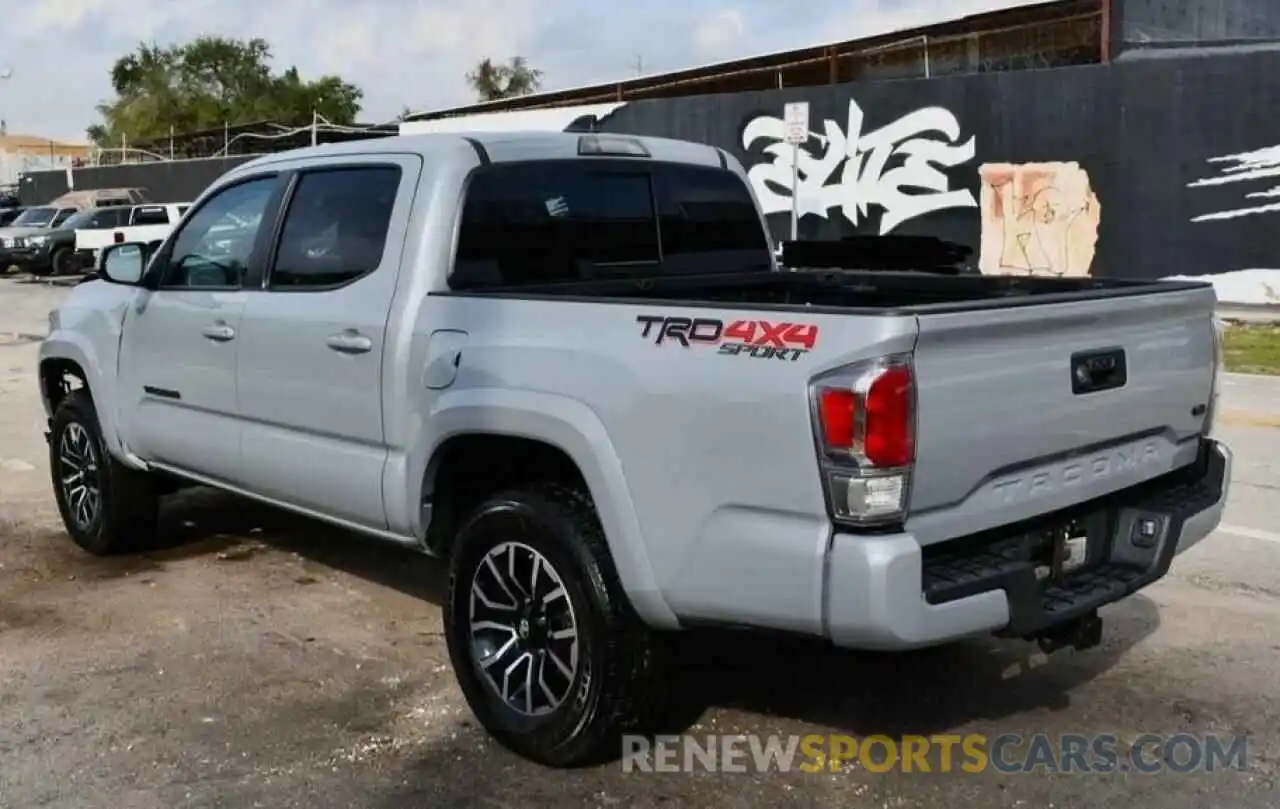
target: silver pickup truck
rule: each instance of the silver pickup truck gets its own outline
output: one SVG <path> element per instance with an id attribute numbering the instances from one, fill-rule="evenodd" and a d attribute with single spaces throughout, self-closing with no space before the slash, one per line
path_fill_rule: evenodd
<path id="1" fill-rule="evenodd" d="M 1214 530 L 1226 500 L 1232 455 L 1211 437 L 1221 362 L 1211 286 L 1185 283 L 994 277 L 874 270 L 781 269 L 742 166 L 720 149 L 685 142 L 587 133 L 400 136 L 265 156 L 233 169 L 205 192 L 159 249 L 132 243 L 106 248 L 95 280 L 79 285 L 52 317 L 40 357 L 54 491 L 69 535 L 92 554 L 143 548 L 155 531 L 158 498 L 189 482 L 218 487 L 450 560 L 447 642 L 463 693 L 483 725 L 504 744 L 536 761 L 560 767 L 620 754 L 618 734 L 646 730 L 661 708 L 672 632 L 705 624 L 797 632 L 851 648 L 905 650 L 987 633 L 1084 648 L 1099 642 L 1099 609 L 1163 577 L 1174 558 Z"/>

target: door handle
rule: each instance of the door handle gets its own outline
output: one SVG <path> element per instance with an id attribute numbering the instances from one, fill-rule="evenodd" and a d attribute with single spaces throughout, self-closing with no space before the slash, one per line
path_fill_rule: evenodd
<path id="1" fill-rule="evenodd" d="M 352 328 L 331 336 L 326 340 L 329 348 L 340 353 L 349 354 L 358 354 L 365 353 L 371 350 L 373 344 L 370 338 L 359 333 Z"/>
<path id="2" fill-rule="evenodd" d="M 203 336 L 211 340 L 219 342 L 226 342 L 232 340 L 235 335 L 235 330 L 224 322 L 221 321 L 211 326 L 205 328 L 202 332 Z"/>

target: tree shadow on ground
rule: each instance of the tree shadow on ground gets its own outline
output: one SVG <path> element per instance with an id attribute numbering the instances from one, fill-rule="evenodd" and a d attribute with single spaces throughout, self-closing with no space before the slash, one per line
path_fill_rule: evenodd
<path id="1" fill-rule="evenodd" d="M 894 737 L 942 733 L 978 720 L 998 720 L 1029 711 L 1068 709 L 1071 692 L 1110 670 L 1129 650 L 1159 628 L 1159 609 L 1141 593 L 1104 610 L 1104 645 L 1085 652 L 1061 652 L 1044 659 L 1031 643 L 984 638 L 908 653 L 874 653 L 839 650 L 812 640 L 735 631 L 692 631 L 673 638 L 677 652 L 674 691 L 680 696 L 664 731 L 683 733 L 711 711 L 745 714 L 813 725 L 860 736 L 884 734 Z M 151 554 L 156 560 L 225 550 L 249 538 L 366 580 L 440 605 L 445 594 L 446 572 L 443 562 L 247 500 L 207 490 L 192 490 L 176 496 L 166 509 L 161 535 L 169 547 Z"/>

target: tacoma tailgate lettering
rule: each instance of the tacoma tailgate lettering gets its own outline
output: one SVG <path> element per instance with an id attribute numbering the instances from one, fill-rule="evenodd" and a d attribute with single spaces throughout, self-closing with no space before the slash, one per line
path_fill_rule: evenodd
<path id="1" fill-rule="evenodd" d="M 1120 448 L 1107 452 L 1093 454 L 1087 458 L 1071 460 L 1052 468 L 1039 470 L 1025 475 L 1007 477 L 992 484 L 991 488 L 1002 502 L 1007 504 L 1034 499 L 1064 488 L 1136 470 L 1140 466 L 1161 461 L 1161 454 L 1154 442 L 1147 442 L 1139 446 Z"/>

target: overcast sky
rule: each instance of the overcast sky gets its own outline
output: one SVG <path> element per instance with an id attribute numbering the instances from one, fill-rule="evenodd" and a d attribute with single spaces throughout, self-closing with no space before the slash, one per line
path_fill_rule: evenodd
<path id="1" fill-rule="evenodd" d="M 95 120 L 94 105 L 110 96 L 109 71 L 112 62 L 142 42 L 177 43 L 201 34 L 265 38 L 273 47 L 276 71 L 294 63 L 307 78 L 334 72 L 365 90 L 363 122 L 391 120 L 406 105 L 417 111 L 443 108 L 471 101 L 463 76 L 479 58 L 524 55 L 545 72 L 544 89 L 558 89 L 633 75 L 638 55 L 646 72 L 662 72 L 720 60 L 834 41 L 958 17 L 972 12 L 1029 4 L 1032 0 L 591 0 L 220 0 L 29 0 L 6 3 L 0 34 L 0 69 L 13 71 L 0 85 L 0 113 L 10 132 L 83 141 L 85 127 Z"/>

